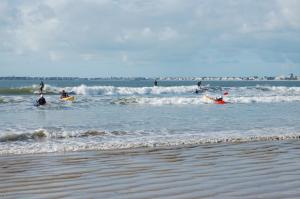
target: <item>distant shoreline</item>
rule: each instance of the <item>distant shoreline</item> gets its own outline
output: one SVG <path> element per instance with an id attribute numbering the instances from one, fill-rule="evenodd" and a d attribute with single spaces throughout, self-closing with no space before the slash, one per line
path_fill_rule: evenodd
<path id="1" fill-rule="evenodd" d="M 43 80 L 44 81 L 68 81 L 73 80 L 78 81 L 82 80 L 87 81 L 98 81 L 121 80 L 119 81 L 126 80 L 130 80 L 151 81 L 157 80 L 160 81 L 300 81 L 300 76 L 284 77 L 285 76 L 273 77 L 256 77 L 258 76 L 250 77 L 148 77 L 98 77 L 94 78 L 80 77 L 23 77 L 11 76 L 8 76 L 4 77 L 0 77 L 0 80 L 35 80 L 39 81 Z"/>

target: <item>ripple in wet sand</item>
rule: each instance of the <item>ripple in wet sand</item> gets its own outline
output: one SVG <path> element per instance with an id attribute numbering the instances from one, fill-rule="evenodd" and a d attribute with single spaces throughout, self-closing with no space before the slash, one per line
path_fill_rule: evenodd
<path id="1" fill-rule="evenodd" d="M 63 153 L 40 155 L 0 156 L 0 198 L 7 198 L 273 198 L 300 198 L 300 161 L 299 140 L 289 140 L 287 141 L 257 142 L 234 144 L 213 144 L 170 149 L 103 152 L 96 151 L 72 153 Z"/>

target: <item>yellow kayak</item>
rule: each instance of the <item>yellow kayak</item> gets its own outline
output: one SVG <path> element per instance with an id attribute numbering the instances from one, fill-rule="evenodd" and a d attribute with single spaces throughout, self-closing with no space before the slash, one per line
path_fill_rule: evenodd
<path id="1" fill-rule="evenodd" d="M 61 98 L 61 100 L 68 101 L 74 101 L 75 99 L 75 97 L 73 96 L 68 96 L 70 97 Z"/>

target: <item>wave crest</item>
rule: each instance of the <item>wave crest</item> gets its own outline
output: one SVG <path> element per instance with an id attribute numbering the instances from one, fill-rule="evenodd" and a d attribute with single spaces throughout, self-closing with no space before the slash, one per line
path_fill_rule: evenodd
<path id="1" fill-rule="evenodd" d="M 46 84 L 44 89 L 46 94 L 59 94 L 62 90 L 66 90 L 68 92 L 72 94 L 83 95 L 152 95 L 171 94 L 175 95 L 186 94 L 191 94 L 195 92 L 198 88 L 197 86 L 174 86 L 164 87 L 160 86 L 154 87 L 127 87 L 105 86 L 88 86 L 83 84 L 78 86 L 68 87 L 58 87 Z M 256 85 L 258 86 L 242 87 L 230 87 L 226 88 L 218 87 L 205 87 L 201 90 L 200 94 L 204 92 L 215 93 L 220 93 L 225 90 L 235 94 L 241 93 L 246 94 L 259 94 L 263 93 L 287 95 L 300 95 L 300 87 L 271 86 L 264 86 Z M 7 95 L 22 95 L 39 93 L 39 85 L 33 85 L 28 87 L 6 88 L 0 88 L 0 94 Z"/>
<path id="2" fill-rule="evenodd" d="M 24 141 L 32 139 L 35 140 L 39 140 L 47 137 L 47 132 L 43 130 L 38 130 L 31 133 L 19 133 L 21 134 L 15 133 L 11 133 L 5 134 L 5 135 L 0 137 L 0 142 L 9 142 L 20 141 Z"/>
<path id="3" fill-rule="evenodd" d="M 52 141 L 51 140 L 35 142 L 29 142 L 25 144 L 17 143 L 19 142 L 0 144 L 0 155 L 15 154 L 29 154 L 40 153 L 63 152 L 73 152 L 78 151 L 101 150 L 99 151 L 114 150 L 134 149 L 143 148 L 158 148 L 181 147 L 194 145 L 228 143 L 226 144 L 263 141 L 295 140 L 300 139 L 300 134 L 295 133 L 293 134 L 267 135 L 260 136 L 252 135 L 246 136 L 231 136 L 209 137 L 200 135 L 166 136 L 152 136 L 129 138 L 127 136 L 119 138 L 101 139 L 90 138 L 74 139 L 68 140 L 68 139 Z"/>
<path id="4" fill-rule="evenodd" d="M 93 130 L 83 131 L 55 131 L 50 132 L 44 129 L 39 129 L 32 132 L 26 132 L 22 133 L 14 132 L 2 133 L 1 132 L 2 136 L 0 136 L 0 142 L 10 142 L 23 141 L 34 140 L 36 141 L 48 139 L 56 140 L 72 138 L 80 138 L 91 137 L 112 136 L 119 136 L 126 135 L 129 133 L 125 131 L 112 131 L 110 132 Z"/>
<path id="5" fill-rule="evenodd" d="M 91 86 L 81 85 L 77 87 L 68 87 L 65 89 L 76 94 L 83 95 L 146 95 L 153 94 L 151 95 L 168 94 L 179 94 L 192 93 L 196 90 L 196 86 L 183 86 L 161 87 L 125 87 L 105 86 Z"/>

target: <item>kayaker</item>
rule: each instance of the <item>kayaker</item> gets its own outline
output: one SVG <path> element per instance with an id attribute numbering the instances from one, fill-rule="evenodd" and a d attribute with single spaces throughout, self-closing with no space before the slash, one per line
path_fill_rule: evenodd
<path id="1" fill-rule="evenodd" d="M 62 98 L 66 98 L 70 96 L 67 94 L 68 93 L 64 91 L 66 90 L 62 90 L 61 94 L 61 98 L 60 96 L 61 100 Z"/>
<path id="2" fill-rule="evenodd" d="M 46 101 L 42 94 L 41 94 L 39 99 L 37 100 L 37 104 L 40 105 L 45 105 L 46 103 Z"/>
<path id="3" fill-rule="evenodd" d="M 214 99 L 217 101 L 223 101 L 223 97 L 221 96 L 217 97 Z"/>

